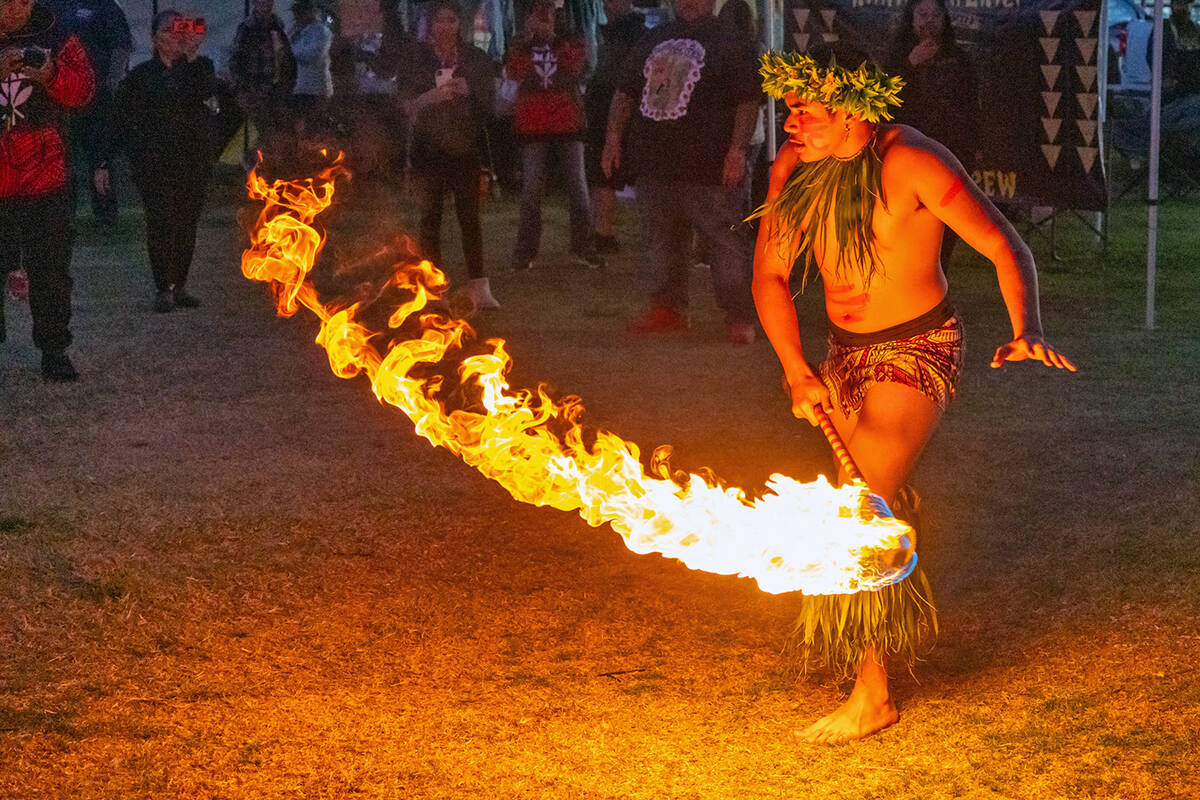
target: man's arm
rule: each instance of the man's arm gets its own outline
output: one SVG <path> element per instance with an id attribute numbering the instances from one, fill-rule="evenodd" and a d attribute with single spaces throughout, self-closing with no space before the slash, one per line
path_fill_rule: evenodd
<path id="1" fill-rule="evenodd" d="M 757 121 L 760 103 L 756 100 L 742 103 L 736 107 L 734 125 L 728 150 L 724 163 L 722 174 L 722 185 L 728 189 L 737 188 L 745 176 L 747 165 L 747 154 Z"/>
<path id="2" fill-rule="evenodd" d="M 991 366 L 998 367 L 1006 360 L 1036 359 L 1047 365 L 1076 371 L 1074 365 L 1045 342 L 1040 315 L 1037 272 L 1032 253 L 1011 224 L 969 177 L 959 162 L 945 147 L 923 136 L 921 141 L 910 144 L 901 143 L 892 164 L 884 166 L 899 171 L 891 181 L 885 173 L 885 185 L 911 185 L 919 201 L 974 249 L 993 263 L 1013 331 L 1013 340 L 996 350 Z"/>
<path id="3" fill-rule="evenodd" d="M 789 284 L 793 261 L 794 243 L 800 231 L 779 231 L 776 214 L 769 212 L 761 218 L 755 251 L 752 293 L 761 324 L 781 363 L 795 416 L 817 424 L 813 409 L 818 405 L 829 408 L 829 391 L 814 373 L 804 356 L 795 305 Z M 768 203 L 776 198 L 799 161 L 795 146 L 787 142 L 781 149 L 772 165 L 767 198 Z"/>
<path id="4" fill-rule="evenodd" d="M 31 79 L 43 83 L 47 92 L 54 101 L 68 109 L 77 109 L 85 107 L 90 103 L 95 91 L 95 76 L 92 66 L 77 35 L 71 35 L 56 54 L 55 52 L 44 66 L 36 70 L 28 68 L 24 70 Z"/>
<path id="5" fill-rule="evenodd" d="M 610 106 L 606 130 L 605 144 L 602 152 L 601 167 L 606 176 L 610 177 L 619 167 L 621 162 L 623 137 L 634 108 L 634 100 L 622 90 L 616 90 L 614 94 Z"/>

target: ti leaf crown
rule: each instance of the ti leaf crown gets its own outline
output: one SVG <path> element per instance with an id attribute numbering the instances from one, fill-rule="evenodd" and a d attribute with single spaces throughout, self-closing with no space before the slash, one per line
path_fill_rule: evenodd
<path id="1" fill-rule="evenodd" d="M 769 51 L 763 55 L 759 72 L 763 78 L 762 87 L 765 93 L 777 99 L 793 93 L 806 102 L 817 102 L 832 110 L 843 110 L 853 116 L 868 122 L 893 119 L 888 106 L 900 106 L 899 93 L 905 82 L 899 77 L 887 75 L 879 66 L 865 62 L 853 70 L 840 67 L 834 59 L 828 66 L 819 65 L 812 57 L 802 53 Z"/>

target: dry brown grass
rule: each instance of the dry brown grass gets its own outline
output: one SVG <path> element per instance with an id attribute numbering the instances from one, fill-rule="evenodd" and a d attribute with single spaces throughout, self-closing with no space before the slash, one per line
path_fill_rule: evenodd
<path id="1" fill-rule="evenodd" d="M 0 476 L 0 796 L 7 798 L 1038 798 L 1153 798 L 1200 796 L 1200 715 L 1196 372 L 1193 206 L 1166 209 L 1162 332 L 1140 333 L 1138 213 L 1126 208 L 1115 220 L 1112 258 L 1045 274 L 1046 324 L 1085 371 L 1070 377 L 1024 367 L 991 372 L 985 363 L 1005 324 L 993 280 L 977 259 L 960 255 L 951 278 L 969 325 L 968 365 L 960 397 L 918 473 L 931 527 L 922 549 L 942 606 L 943 640 L 914 679 L 898 678 L 902 723 L 872 740 L 836 748 L 804 746 L 791 733 L 837 702 L 840 690 L 818 680 L 790 681 L 778 654 L 793 609 L 746 581 L 689 571 L 675 562 L 627 553 L 616 535 L 561 512 L 524 506 L 407 430 L 401 416 L 377 405 L 362 384 L 331 376 L 308 320 L 276 320 L 263 291 L 237 274 L 241 241 L 227 214 L 214 213 L 203 230 L 194 288 L 206 303 L 199 311 L 153 316 L 136 223 L 114 242 L 85 235 L 76 253 L 79 386 L 42 386 L 23 315 L 13 312 L 4 356 Z M 638 302 L 631 254 L 597 275 L 550 264 L 526 276 L 502 273 L 514 212 L 507 203 L 490 210 L 489 243 L 502 310 L 480 320 L 481 330 L 511 340 L 518 383 L 546 380 L 586 398 L 592 419 L 644 445 L 672 442 L 683 467 L 711 466 L 728 480 L 754 486 L 775 470 L 806 478 L 829 463 L 819 435 L 786 415 L 769 346 L 727 347 L 709 296 L 699 290 L 699 324 L 684 337 L 630 344 L 619 331 Z M 369 220 L 388 220 L 392 206 L 374 197 Z"/>

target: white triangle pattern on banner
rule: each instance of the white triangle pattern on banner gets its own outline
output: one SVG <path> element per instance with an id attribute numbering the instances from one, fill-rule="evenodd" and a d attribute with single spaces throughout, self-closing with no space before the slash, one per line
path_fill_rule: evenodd
<path id="1" fill-rule="evenodd" d="M 827 33 L 823 32 L 821 35 L 823 42 L 830 43 L 839 41 L 839 36 L 835 33 Z"/>
<path id="2" fill-rule="evenodd" d="M 822 9 L 820 12 L 825 26 L 827 30 L 832 31 L 835 17 L 837 12 L 836 9 Z"/>
<path id="3" fill-rule="evenodd" d="M 1054 62 L 1059 46 L 1060 38 L 1052 38 L 1040 37 L 1039 41 L 1044 52 L 1047 62 Z"/>
<path id="4" fill-rule="evenodd" d="M 797 48 L 800 51 L 807 51 L 810 34 L 806 33 L 794 33 L 793 38 Z"/>
<path id="5" fill-rule="evenodd" d="M 1062 120 L 1053 118 L 1042 117 L 1041 122 L 1046 133 L 1048 142 L 1054 142 L 1057 137 L 1061 126 Z"/>
<path id="6" fill-rule="evenodd" d="M 1076 124 L 1084 140 L 1085 144 L 1089 146 L 1093 145 L 1097 128 L 1097 122 L 1093 120 L 1076 120 Z"/>
<path id="7" fill-rule="evenodd" d="M 1097 47 L 1097 38 L 1079 38 L 1075 40 L 1078 49 L 1083 60 L 1084 64 L 1091 64 L 1095 58 Z"/>
<path id="8" fill-rule="evenodd" d="M 1086 92 L 1091 92 L 1095 90 L 1095 86 L 1097 77 L 1097 66 L 1076 66 L 1075 71 Z"/>
<path id="9" fill-rule="evenodd" d="M 798 27 L 801 31 L 806 27 L 808 19 L 811 10 L 807 8 L 793 8 L 793 14 Z"/>
<path id="10" fill-rule="evenodd" d="M 1056 112 L 1057 107 L 1062 96 L 1062 92 L 1042 92 L 1041 94 L 1049 116 L 1053 117 Z"/>
<path id="11" fill-rule="evenodd" d="M 1076 95 L 1076 99 L 1086 118 L 1090 120 L 1094 117 L 1095 112 L 1098 101 L 1098 95 L 1094 93 L 1080 93 Z"/>
<path id="12" fill-rule="evenodd" d="M 1047 89 L 1053 89 L 1056 83 L 1061 70 L 1061 66 L 1054 64 L 1041 65 L 1041 69 L 1046 85 Z"/>
<path id="13" fill-rule="evenodd" d="M 1053 170 L 1061 150 L 1061 146 L 1050 144 L 1042 144 L 1041 148 L 1051 170 Z"/>
<path id="14" fill-rule="evenodd" d="M 1048 36 L 1052 34 L 1058 17 L 1061 12 L 1054 10 L 1040 11 L 1041 20 L 1043 25 L 1044 31 Z"/>
<path id="15" fill-rule="evenodd" d="M 1094 10 L 1076 10 L 1073 13 L 1080 26 L 1082 34 L 1084 37 L 1091 35 L 1093 26 L 1098 12 Z"/>
<path id="16" fill-rule="evenodd" d="M 1081 147 L 1075 147 L 1079 155 L 1080 159 L 1083 164 L 1085 173 L 1090 172 L 1098 153 L 1098 148 L 1092 147 Z"/>

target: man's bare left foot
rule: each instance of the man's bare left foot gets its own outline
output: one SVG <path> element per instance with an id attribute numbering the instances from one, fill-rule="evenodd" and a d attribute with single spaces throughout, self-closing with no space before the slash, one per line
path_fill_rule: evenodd
<path id="1" fill-rule="evenodd" d="M 857 685 L 843 705 L 797 734 L 803 740 L 819 744 L 838 744 L 867 737 L 884 729 L 895 723 L 900 716 L 889 696 L 881 700 L 871 698 L 867 692 Z"/>

